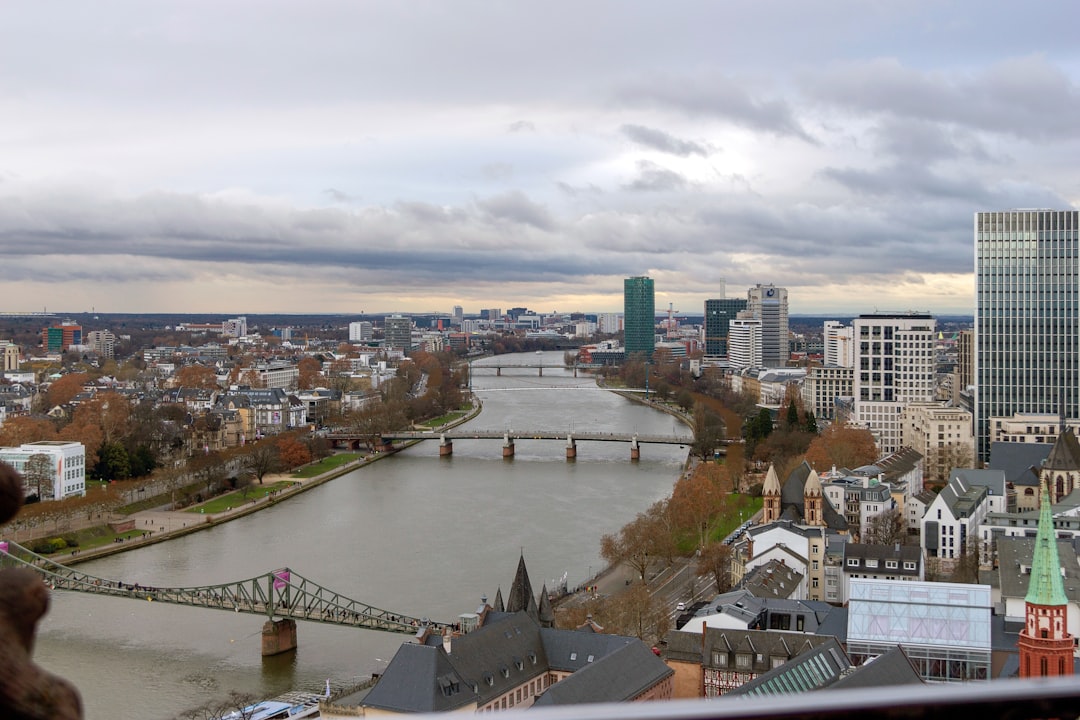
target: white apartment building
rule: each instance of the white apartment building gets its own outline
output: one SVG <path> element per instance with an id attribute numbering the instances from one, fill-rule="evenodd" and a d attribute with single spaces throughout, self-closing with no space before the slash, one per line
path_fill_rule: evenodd
<path id="1" fill-rule="evenodd" d="M 365 321 L 349 322 L 349 342 L 360 342 L 364 343 L 373 341 L 373 326 L 371 322 Z"/>
<path id="2" fill-rule="evenodd" d="M 227 337 L 238 338 L 245 337 L 248 333 L 248 329 L 246 317 L 242 316 L 236 318 L 225 320 L 222 324 L 222 335 Z"/>
<path id="3" fill-rule="evenodd" d="M 988 486 L 971 483 L 961 474 L 951 477 L 947 485 L 928 506 L 921 523 L 921 545 L 928 558 L 940 558 L 950 563 L 961 558 L 969 548 L 970 543 L 978 543 L 979 531 L 990 510 L 990 490 Z"/>
<path id="4" fill-rule="evenodd" d="M 88 347 L 101 358 L 110 358 L 114 357 L 114 352 L 116 337 L 111 331 L 105 330 L 86 332 L 85 340 Z"/>
<path id="5" fill-rule="evenodd" d="M 990 417 L 989 425 L 991 442 L 1045 443 L 1050 444 L 1054 443 L 1058 435 L 1061 424 L 1061 416 L 1054 414 L 1017 413 L 1009 417 Z M 1065 425 L 1080 435 L 1080 418 L 1065 418 Z"/>
<path id="6" fill-rule="evenodd" d="M 972 467 L 974 460 L 973 416 L 970 412 L 961 408 L 947 406 L 943 403 L 931 403 L 915 402 L 904 407 L 901 414 L 901 445 L 912 448 L 924 457 L 926 480 L 944 482 L 954 467 Z"/>
<path id="7" fill-rule="evenodd" d="M 622 331 L 623 327 L 623 316 L 619 313 L 602 313 L 597 316 L 597 332 L 607 334 L 614 334 Z"/>
<path id="8" fill-rule="evenodd" d="M 730 321 L 728 340 L 729 364 L 731 368 L 736 369 L 763 366 L 761 337 L 762 327 L 760 320 L 749 316 L 749 311 L 739 312 L 739 317 Z"/>
<path id="9" fill-rule="evenodd" d="M 836 321 L 825 321 L 823 335 L 823 364 L 827 366 L 835 366 L 847 368 L 854 368 L 854 343 L 853 328 Z"/>
<path id="10" fill-rule="evenodd" d="M 299 374 L 298 366 L 287 362 L 274 362 L 255 365 L 253 369 L 257 386 L 263 388 L 281 388 L 287 390 L 295 390 L 298 384 Z"/>
<path id="11" fill-rule="evenodd" d="M 901 447 L 901 412 L 911 402 L 930 402 L 934 400 L 935 378 L 934 337 L 936 325 L 935 319 L 927 313 L 893 313 L 865 314 L 855 319 L 852 325 L 855 342 L 855 370 L 853 388 L 855 422 L 870 429 L 874 433 L 881 454 L 895 452 Z"/>
<path id="12" fill-rule="evenodd" d="M 41 487 L 41 500 L 59 500 L 74 496 L 86 496 L 86 487 L 85 448 L 81 443 L 65 441 L 39 441 L 24 444 L 17 448 L 0 448 L 0 461 L 8 463 L 25 478 L 24 495 L 38 495 L 38 488 L 36 483 L 30 488 L 31 479 L 27 478 L 26 467 L 31 458 L 38 455 L 43 455 L 49 458 L 50 477 Z"/>

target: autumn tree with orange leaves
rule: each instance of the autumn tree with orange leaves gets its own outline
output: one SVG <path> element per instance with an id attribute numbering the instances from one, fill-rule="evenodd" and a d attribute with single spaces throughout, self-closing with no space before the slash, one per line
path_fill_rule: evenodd
<path id="1" fill-rule="evenodd" d="M 826 428 L 811 443 L 805 454 L 806 461 L 818 471 L 825 471 L 832 467 L 854 469 L 861 466 L 873 463 L 877 458 L 878 452 L 872 433 L 868 429 L 854 427 L 844 423 L 833 423 Z"/>
<path id="2" fill-rule="evenodd" d="M 85 373 L 69 373 L 51 383 L 46 394 L 47 402 L 50 408 L 66 404 L 82 391 L 84 387 L 90 380 L 90 376 Z"/>

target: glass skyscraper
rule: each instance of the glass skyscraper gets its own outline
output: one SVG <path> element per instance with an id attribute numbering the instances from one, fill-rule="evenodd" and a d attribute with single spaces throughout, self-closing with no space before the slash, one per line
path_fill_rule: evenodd
<path id="1" fill-rule="evenodd" d="M 655 346 L 656 320 L 655 313 L 654 280 L 645 276 L 637 276 L 624 279 L 624 345 L 626 357 L 630 358 L 636 354 L 643 354 L 645 359 L 651 359 Z"/>
<path id="2" fill-rule="evenodd" d="M 712 357 L 726 357 L 728 353 L 728 343 L 729 327 L 731 320 L 735 319 L 739 311 L 747 309 L 747 300 L 742 298 L 705 299 L 704 313 L 705 335 L 705 355 Z"/>
<path id="3" fill-rule="evenodd" d="M 1080 298 L 1080 211 L 1013 210 L 976 213 L 974 220 L 976 292 L 976 440 L 979 459 L 987 461 L 992 437 L 991 418 L 1008 417 L 1016 413 L 1060 415 L 1069 418 L 1080 418 L 1080 312 L 1077 305 Z"/>

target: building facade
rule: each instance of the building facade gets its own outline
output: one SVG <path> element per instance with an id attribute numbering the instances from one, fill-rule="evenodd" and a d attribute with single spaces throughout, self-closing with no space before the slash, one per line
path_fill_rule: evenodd
<path id="1" fill-rule="evenodd" d="M 974 222 L 976 293 L 976 447 L 980 460 L 988 460 L 990 445 L 989 418 L 1011 416 L 1017 413 L 1054 414 L 1070 418 L 1080 418 L 1080 238 L 1080 210 L 1013 210 L 975 213 Z"/>
<path id="2" fill-rule="evenodd" d="M 922 455 L 925 460 L 926 480 L 944 483 L 954 467 L 971 467 L 974 460 L 974 445 L 972 433 L 972 414 L 961 408 L 947 406 L 943 403 L 911 403 L 903 409 L 901 417 L 901 445 L 914 449 Z"/>
<path id="3" fill-rule="evenodd" d="M 756 368 L 763 367 L 762 346 L 761 336 L 762 332 L 761 321 L 755 318 L 748 317 L 750 311 L 742 311 L 736 319 L 731 320 L 729 324 L 728 347 L 729 366 L 733 369 Z"/>
<path id="4" fill-rule="evenodd" d="M 873 431 L 881 453 L 896 452 L 901 446 L 901 412 L 907 404 L 934 400 L 935 382 L 934 331 L 937 324 L 930 314 L 912 312 L 899 314 L 864 314 L 855 319 L 852 324 L 855 341 L 855 368 L 853 387 L 855 422 Z"/>
<path id="5" fill-rule="evenodd" d="M 371 342 L 373 339 L 373 327 L 371 322 L 365 321 L 358 321 L 349 323 L 349 338 L 350 342 Z"/>
<path id="6" fill-rule="evenodd" d="M 762 363 L 767 367 L 786 367 L 790 356 L 789 345 L 788 297 L 787 288 L 758 284 L 747 291 L 747 310 L 761 322 L 761 349 Z"/>
<path id="7" fill-rule="evenodd" d="M 641 354 L 646 359 L 651 359 L 655 346 L 656 335 L 655 296 L 653 279 L 646 276 L 636 276 L 624 279 L 624 345 L 626 358 Z"/>
<path id="8" fill-rule="evenodd" d="M 409 350 L 412 346 L 412 322 L 411 318 L 398 315 L 393 315 L 385 318 L 384 325 L 384 331 L 385 347 L 403 350 Z"/>
<path id="9" fill-rule="evenodd" d="M 747 306 L 747 300 L 740 298 L 721 298 L 719 299 L 706 299 L 704 307 L 704 331 L 705 355 L 711 357 L 726 357 L 728 353 L 728 342 L 729 328 L 731 321 L 735 319 L 740 311 L 745 310 Z"/>
<path id="10" fill-rule="evenodd" d="M 24 444 L 17 448 L 0 448 L 0 460 L 10 465 L 24 477 L 24 495 L 39 495 L 41 500 L 59 500 L 69 497 L 86 495 L 85 468 L 85 448 L 81 443 L 64 441 L 40 441 Z M 43 463 L 41 469 L 47 472 L 41 477 L 35 477 L 34 463 L 30 459 L 36 456 L 46 456 L 48 463 Z"/>

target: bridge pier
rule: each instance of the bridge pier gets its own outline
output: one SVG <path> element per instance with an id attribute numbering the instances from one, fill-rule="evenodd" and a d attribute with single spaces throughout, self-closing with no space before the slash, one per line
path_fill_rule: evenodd
<path id="1" fill-rule="evenodd" d="M 496 369 L 497 372 L 496 373 L 497 376 L 501 376 L 501 366 L 497 366 Z"/>
<path id="2" fill-rule="evenodd" d="M 280 620 L 269 620 L 264 623 L 262 631 L 262 656 L 267 657 L 297 649 L 297 640 L 296 621 L 290 618 L 285 618 Z"/>
<path id="3" fill-rule="evenodd" d="M 539 377 L 542 377 L 543 375 L 543 366 L 539 366 L 538 369 L 538 373 Z"/>
<path id="4" fill-rule="evenodd" d="M 515 453 L 515 448 L 514 439 L 507 434 L 504 434 L 504 442 L 502 452 L 502 458 L 513 458 Z"/>
<path id="5" fill-rule="evenodd" d="M 630 457 L 631 461 L 636 461 L 640 459 L 640 447 L 636 437 L 631 439 Z"/>
<path id="6" fill-rule="evenodd" d="M 575 364 L 573 368 L 573 377 L 576 378 L 578 377 L 578 368 L 576 364 Z"/>
<path id="7" fill-rule="evenodd" d="M 576 459 L 577 451 L 576 444 L 576 440 L 573 439 L 571 435 L 567 435 L 566 458 L 568 460 L 572 460 Z"/>
<path id="8" fill-rule="evenodd" d="M 379 443 L 375 448 L 376 452 L 387 453 L 393 451 L 393 440 L 391 440 L 380 438 Z"/>
<path id="9" fill-rule="evenodd" d="M 452 440 L 447 440 L 445 434 L 440 435 L 439 456 L 442 457 L 447 457 L 452 455 L 453 449 L 453 444 Z"/>

